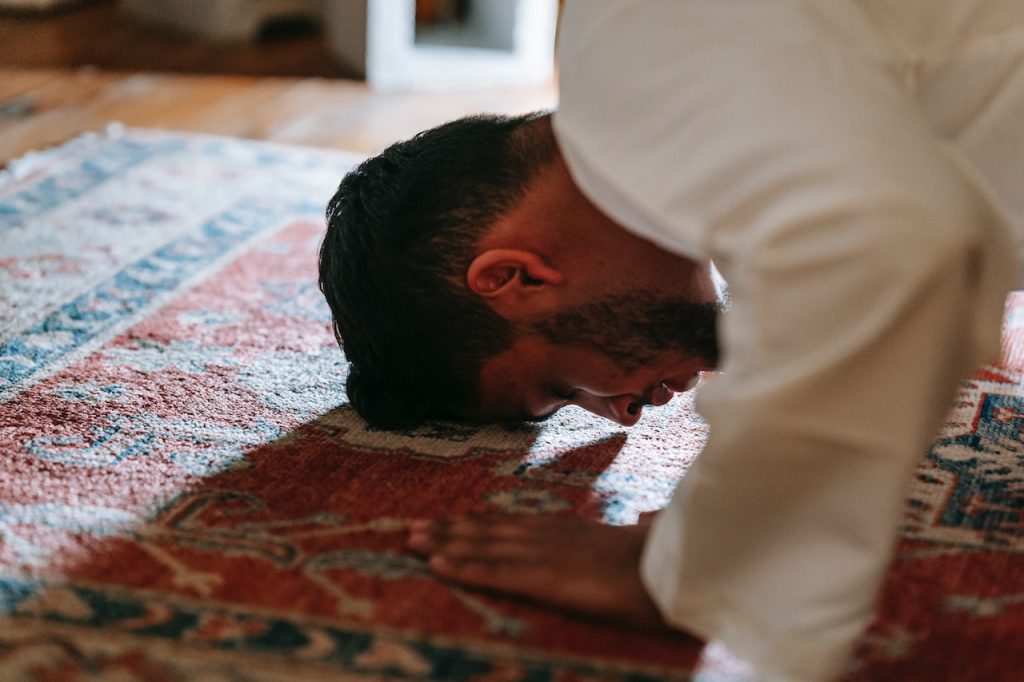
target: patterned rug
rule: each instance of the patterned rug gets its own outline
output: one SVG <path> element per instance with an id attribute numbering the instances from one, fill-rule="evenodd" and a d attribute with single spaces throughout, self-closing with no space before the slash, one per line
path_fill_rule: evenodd
<path id="1" fill-rule="evenodd" d="M 309 680 L 364 679 L 556 681 L 698 679 L 709 682 L 744 678 L 741 667 L 689 637 L 630 632 L 437 581 L 404 546 L 407 520 L 456 512 L 574 513 L 622 524 L 661 506 L 699 448 L 706 430 L 684 395 L 627 431 L 570 409 L 541 426 L 479 428 L 443 422 L 400 433 L 369 430 L 343 402 L 344 363 L 328 329 L 328 313 L 315 284 L 315 260 L 326 202 L 353 156 L 253 142 L 153 132 L 111 130 L 12 163 L 0 183 L 0 680 Z M 1020 680 L 1019 646 L 1024 639 L 1024 386 L 1024 296 L 1010 301 L 1005 362 L 969 381 L 909 495 L 907 521 L 874 626 L 863 641 L 848 677 L 865 680 Z"/>

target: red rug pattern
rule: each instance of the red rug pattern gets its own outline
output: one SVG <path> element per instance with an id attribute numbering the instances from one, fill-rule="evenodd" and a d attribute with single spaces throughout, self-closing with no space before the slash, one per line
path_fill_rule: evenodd
<path id="1" fill-rule="evenodd" d="M 706 429 L 684 395 L 627 431 L 569 409 L 543 425 L 483 428 L 440 422 L 398 433 L 369 430 L 343 401 L 345 365 L 328 329 L 328 313 L 316 286 L 315 255 L 323 231 L 322 209 L 353 156 L 201 136 L 115 130 L 16 162 L 0 180 L 0 678 L 13 680 L 378 679 L 482 680 L 736 680 L 744 673 L 712 652 L 699 667 L 700 642 L 687 637 L 631 632 L 439 582 L 403 547 L 409 519 L 475 512 L 579 514 L 621 524 L 662 506 L 702 444 Z M 864 639 L 848 677 L 866 680 L 1019 680 L 1024 638 L 1024 387 L 1024 297 L 1008 305 L 1005 362 L 969 381 L 908 496 L 908 518 L 874 626 Z"/>

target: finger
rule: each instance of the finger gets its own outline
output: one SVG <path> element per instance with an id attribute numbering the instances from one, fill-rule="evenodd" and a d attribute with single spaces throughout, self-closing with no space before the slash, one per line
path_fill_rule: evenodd
<path id="1" fill-rule="evenodd" d="M 470 586 L 491 589 L 526 596 L 533 596 L 530 589 L 523 587 L 529 585 L 547 585 L 557 578 L 550 566 L 543 564 L 529 564 L 483 561 L 475 559 L 459 560 L 441 555 L 433 555 L 427 564 L 440 577 Z"/>
<path id="2" fill-rule="evenodd" d="M 493 535 L 488 533 L 489 528 L 475 528 L 470 531 L 460 532 L 458 528 L 453 530 L 450 523 L 444 522 L 436 524 L 419 524 L 411 526 L 407 544 L 413 550 L 421 554 L 441 554 L 459 560 L 476 557 L 486 560 L 525 560 L 537 557 L 541 552 L 540 546 L 535 537 L 504 532 L 501 528 Z"/>
<path id="3" fill-rule="evenodd" d="M 439 553 L 456 558 L 463 558 L 477 556 L 487 559 L 524 559 L 537 556 L 540 552 L 538 539 L 530 534 L 513 532 L 498 526 L 492 535 L 489 528 L 453 528 L 449 523 L 411 526 L 406 545 L 415 552 L 425 555 Z"/>
<path id="4" fill-rule="evenodd" d="M 428 552 L 433 556 L 439 556 L 452 561 L 506 562 L 529 563 L 539 561 L 544 553 L 536 544 L 501 540 L 472 540 L 457 539 L 438 544 Z"/>
<path id="5" fill-rule="evenodd" d="M 412 530 L 409 535 L 406 543 L 409 548 L 421 554 L 427 554 L 434 550 L 436 546 L 433 536 L 427 531 L 418 531 Z"/>
<path id="6" fill-rule="evenodd" d="M 425 554 L 431 552 L 450 537 L 448 530 L 450 519 L 418 519 L 410 522 L 408 526 L 409 533 L 406 545 L 417 552 Z"/>
<path id="7" fill-rule="evenodd" d="M 532 517 L 520 516 L 476 516 L 413 521 L 409 523 L 410 536 L 418 536 L 429 535 L 436 539 L 447 538 L 481 539 L 492 538 L 512 540 L 525 539 L 531 535 L 531 529 L 537 524 L 531 523 Z"/>

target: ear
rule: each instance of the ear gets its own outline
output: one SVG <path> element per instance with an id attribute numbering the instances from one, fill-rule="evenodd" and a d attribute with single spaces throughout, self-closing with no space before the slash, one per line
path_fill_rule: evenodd
<path id="1" fill-rule="evenodd" d="M 550 293 L 551 287 L 561 286 L 565 278 L 560 271 L 546 263 L 540 255 L 532 251 L 517 249 L 489 249 L 476 256 L 467 269 L 466 278 L 468 288 L 478 295 L 492 300 L 492 304 L 507 309 L 524 306 L 534 306 L 544 303 L 545 294 Z"/>

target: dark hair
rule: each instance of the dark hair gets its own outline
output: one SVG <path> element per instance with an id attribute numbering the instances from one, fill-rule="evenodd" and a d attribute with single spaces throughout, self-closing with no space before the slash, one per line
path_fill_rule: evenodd
<path id="1" fill-rule="evenodd" d="M 334 333 L 350 364 L 346 387 L 351 404 L 373 427 L 408 428 L 431 416 L 451 415 L 479 400 L 482 362 L 512 345 L 515 335 L 514 327 L 465 287 L 464 276 L 481 235 L 522 197 L 529 182 L 557 153 L 548 126 L 528 123 L 541 117 L 540 113 L 516 117 L 477 115 L 450 122 L 393 145 L 347 174 L 327 207 L 327 232 L 319 253 L 320 286 L 332 311 Z"/>

